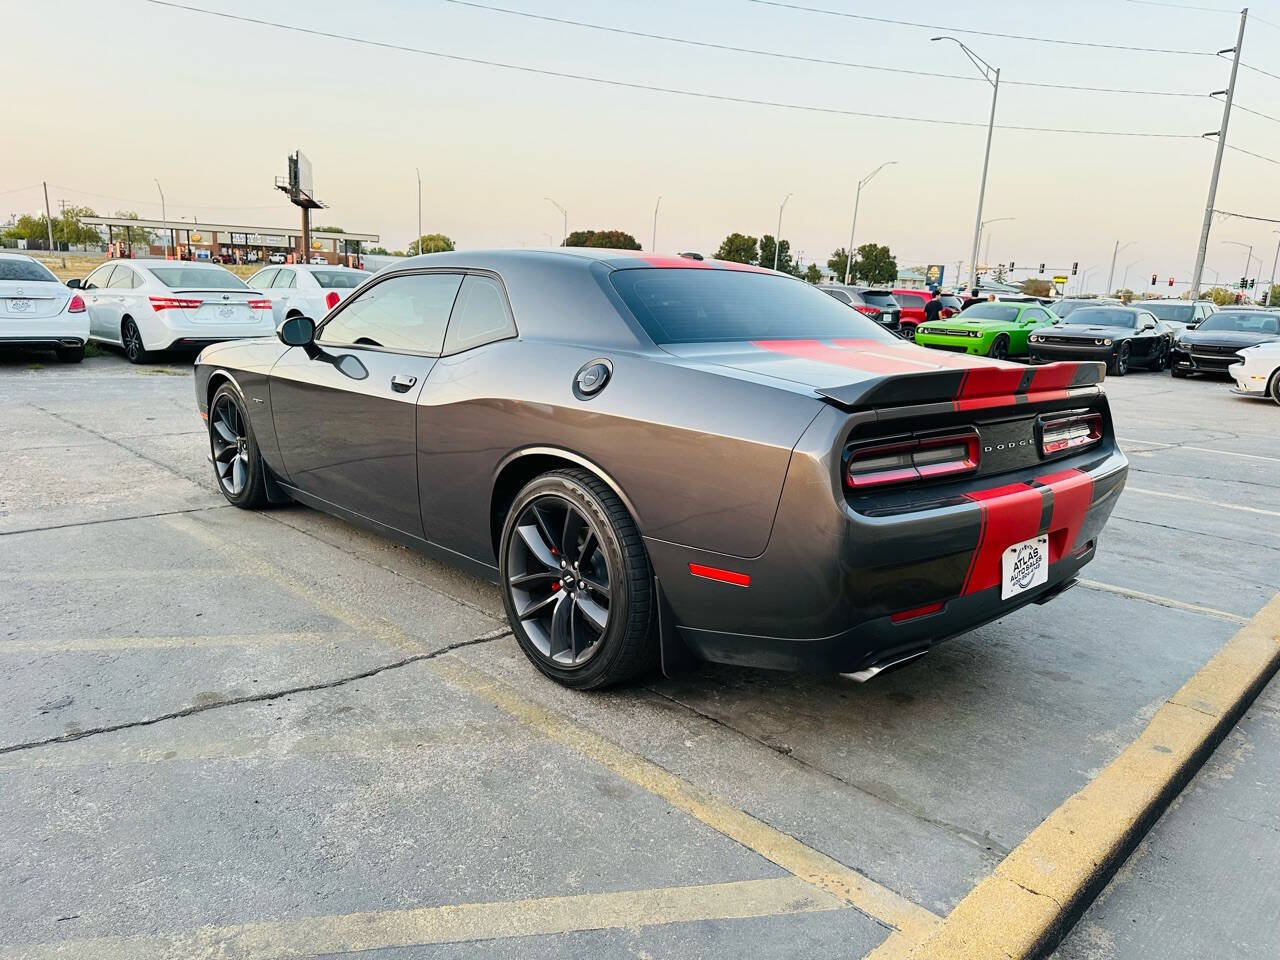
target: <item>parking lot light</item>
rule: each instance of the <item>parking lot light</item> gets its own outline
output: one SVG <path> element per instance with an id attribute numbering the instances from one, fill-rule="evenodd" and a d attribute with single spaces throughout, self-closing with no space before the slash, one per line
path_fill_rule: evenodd
<path id="1" fill-rule="evenodd" d="M 778 218 L 777 231 L 775 235 L 775 253 L 773 269 L 778 270 L 781 239 L 781 227 L 783 212 L 788 201 L 793 194 L 788 193 L 780 205 Z"/>
<path id="2" fill-rule="evenodd" d="M 889 165 L 896 165 L 898 161 L 886 161 L 858 182 L 855 197 L 855 203 L 853 212 L 845 275 L 845 285 L 849 285 L 851 281 L 851 270 L 853 259 L 854 241 L 861 191 L 864 185 L 870 181 L 880 170 Z"/>
<path id="3" fill-rule="evenodd" d="M 165 255 L 167 260 L 170 254 L 169 235 L 169 230 L 167 220 L 167 215 L 165 205 L 165 197 L 158 179 L 153 178 L 159 192 L 162 208 L 162 220 L 165 225 Z M 126 241 L 128 238 L 128 233 L 126 229 Z"/>
<path id="4" fill-rule="evenodd" d="M 563 232 L 564 242 L 567 242 L 567 211 L 563 206 L 553 199 L 549 197 L 545 197 L 543 198 L 553 205 L 557 210 L 561 212 L 563 219 Z"/>

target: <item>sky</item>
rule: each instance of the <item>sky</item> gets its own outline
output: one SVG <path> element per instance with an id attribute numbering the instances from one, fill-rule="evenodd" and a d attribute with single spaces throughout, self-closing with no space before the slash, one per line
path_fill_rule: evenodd
<path id="1" fill-rule="evenodd" d="M 416 233 L 420 169 L 423 231 L 447 233 L 460 248 L 544 246 L 561 240 L 564 221 L 547 196 L 568 209 L 568 229 L 623 229 L 649 248 L 658 196 L 657 249 L 713 253 L 726 233 L 773 234 L 786 197 L 782 235 L 808 263 L 847 245 L 857 181 L 892 160 L 862 191 L 855 242 L 888 243 L 902 266 L 969 261 L 991 90 L 955 44 L 929 42 L 940 30 L 849 19 L 745 0 L 476 0 L 485 5 L 718 44 L 972 78 L 940 79 L 709 49 L 503 14 L 443 0 L 182 1 L 192 6 L 437 52 L 625 82 L 831 109 L 961 122 L 948 125 L 726 102 L 533 74 L 222 19 L 136 0 L 0 0 L 7 26 L 5 130 L 22 142 L 0 162 L 0 218 L 42 208 L 41 181 L 50 182 L 50 199 L 160 217 L 156 178 L 165 190 L 168 217 L 279 226 L 296 223 L 296 211 L 272 185 L 295 148 L 312 160 L 322 223 L 381 235 L 388 249 L 404 248 Z M 1222 108 L 1206 94 L 1226 87 L 1230 63 L 1216 57 L 1114 50 L 1003 38 L 994 33 L 1213 53 L 1234 44 L 1239 12 L 1193 10 L 1122 0 L 873 3 L 860 0 L 789 0 L 797 4 L 976 31 L 956 35 L 1001 72 L 997 125 L 1182 134 L 1181 140 L 996 129 L 983 219 L 1013 218 L 988 225 L 980 260 L 1095 271 L 1091 287 L 1102 290 L 1115 242 L 1128 245 L 1117 258 L 1115 282 L 1142 289 L 1153 274 L 1188 281 L 1195 259 L 1215 147 L 1198 136 L 1219 126 Z M 1278 119 L 1234 111 L 1228 142 L 1273 160 L 1226 151 L 1218 209 L 1280 218 L 1280 80 L 1242 68 L 1236 103 Z M 1205 281 L 1240 277 L 1251 243 L 1269 278 L 1280 225 L 1231 218 L 1214 222 Z M 1252 6 L 1242 60 L 1280 76 L 1280 0 Z M 1048 89 L 1016 84 L 1044 83 L 1197 93 L 1195 98 Z"/>

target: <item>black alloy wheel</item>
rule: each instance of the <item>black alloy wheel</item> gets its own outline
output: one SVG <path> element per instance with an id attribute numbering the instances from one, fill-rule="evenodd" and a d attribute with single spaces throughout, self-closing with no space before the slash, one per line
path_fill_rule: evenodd
<path id="1" fill-rule="evenodd" d="M 563 684 L 578 688 L 594 688 L 626 680 L 654 666 L 657 651 L 650 626 L 652 575 L 638 530 L 622 503 L 608 486 L 585 470 L 569 469 L 546 474 L 530 482 L 514 500 L 504 525 L 500 554 L 505 607 L 516 638 L 528 658 L 544 673 Z"/>
<path id="2" fill-rule="evenodd" d="M 209 432 L 211 452 L 217 483 L 225 498 L 234 505 L 245 508 L 255 508 L 266 504 L 264 468 L 258 448 L 238 396 L 229 385 L 223 385 L 216 393 L 209 409 Z"/>
<path id="3" fill-rule="evenodd" d="M 995 339 L 991 347 L 988 356 L 994 359 L 1004 360 L 1008 358 L 1009 354 L 1010 341 L 1008 336 L 1004 334 L 1000 334 Z"/>
<path id="4" fill-rule="evenodd" d="M 1131 349 L 1128 341 L 1123 341 L 1117 348 L 1111 364 L 1111 372 L 1114 376 L 1121 377 L 1128 373 L 1130 355 Z"/>
<path id="5" fill-rule="evenodd" d="M 147 362 L 150 358 L 145 348 L 139 331 L 133 318 L 126 317 L 122 324 L 121 333 L 124 352 L 131 363 L 140 364 Z"/>
<path id="6" fill-rule="evenodd" d="M 1272 374 L 1269 386 L 1269 396 L 1278 404 L 1280 404 L 1280 368 Z"/>
<path id="7" fill-rule="evenodd" d="M 1151 368 L 1158 372 L 1166 369 L 1169 365 L 1170 345 L 1165 341 L 1161 341 L 1157 349 L 1156 356 Z"/>

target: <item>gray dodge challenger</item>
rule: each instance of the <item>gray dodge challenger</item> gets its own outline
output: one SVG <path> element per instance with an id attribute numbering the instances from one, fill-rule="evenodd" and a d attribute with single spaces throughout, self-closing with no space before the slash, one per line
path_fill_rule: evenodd
<path id="1" fill-rule="evenodd" d="M 548 251 L 453 252 L 416 257 L 373 275 L 321 320 L 290 313 L 272 337 L 205 347 L 196 362 L 196 396 L 218 485 L 230 503 L 250 510 L 293 500 L 341 516 L 500 583 L 516 640 L 540 671 L 569 687 L 598 688 L 659 668 L 670 674 L 702 660 L 780 669 L 841 672 L 861 680 L 919 657 L 935 643 L 1067 590 L 1089 560 L 1124 484 L 1128 464 L 1116 444 L 1099 363 L 1055 363 L 1035 367 L 927 350 L 901 340 L 801 280 L 741 264 L 619 251 L 565 249 Z"/>

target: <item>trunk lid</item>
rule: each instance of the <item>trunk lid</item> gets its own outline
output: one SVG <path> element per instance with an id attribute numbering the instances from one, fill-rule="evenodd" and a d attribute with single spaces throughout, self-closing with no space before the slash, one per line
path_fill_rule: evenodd
<path id="1" fill-rule="evenodd" d="M 6 281 L 0 281 L 0 317 L 19 320 L 48 318 L 58 315 L 64 308 L 71 295 L 70 291 L 59 282 L 47 281 Z"/>
<path id="2" fill-rule="evenodd" d="M 251 308 L 250 301 L 267 302 L 262 293 L 252 290 L 245 291 L 218 289 L 183 288 L 173 290 L 173 297 L 180 300 L 199 301 L 199 306 L 194 308 L 188 307 L 178 311 L 194 324 L 222 325 L 233 324 L 251 324 L 259 322 L 264 314 L 270 316 L 269 308 L 265 311 Z"/>

